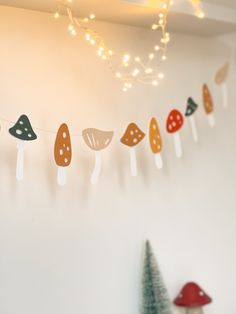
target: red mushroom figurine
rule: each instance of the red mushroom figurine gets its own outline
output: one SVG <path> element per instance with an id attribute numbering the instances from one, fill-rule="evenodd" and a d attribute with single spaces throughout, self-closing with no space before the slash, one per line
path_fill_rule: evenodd
<path id="1" fill-rule="evenodd" d="M 203 290 L 199 285 L 193 282 L 189 282 L 184 286 L 179 294 L 174 301 L 175 306 L 184 307 L 186 308 L 185 314 L 203 314 L 203 310 L 202 307 L 212 302 L 212 300 Z"/>
<path id="2" fill-rule="evenodd" d="M 182 149 L 181 140 L 180 136 L 179 131 L 182 127 L 184 122 L 184 120 L 183 116 L 181 112 L 175 109 L 169 113 L 167 120 L 166 128 L 168 133 L 173 133 L 174 135 L 174 142 L 176 154 L 176 155 L 179 159 L 182 155 Z"/>

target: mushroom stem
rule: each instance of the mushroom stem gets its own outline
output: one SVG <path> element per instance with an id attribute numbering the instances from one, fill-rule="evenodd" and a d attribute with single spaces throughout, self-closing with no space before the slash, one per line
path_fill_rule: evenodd
<path id="1" fill-rule="evenodd" d="M 95 164 L 93 172 L 91 178 L 91 182 L 92 184 L 96 184 L 98 180 L 99 176 L 101 172 L 102 164 L 102 156 L 101 151 L 95 151 Z"/>
<path id="2" fill-rule="evenodd" d="M 190 116 L 189 119 L 192 131 L 193 137 L 194 142 L 197 143 L 198 141 L 198 133 L 196 125 L 194 116 Z"/>
<path id="3" fill-rule="evenodd" d="M 203 314 L 203 310 L 202 307 L 197 307 L 193 308 L 186 308 L 186 314 Z"/>
<path id="4" fill-rule="evenodd" d="M 222 97 L 223 103 L 223 107 L 225 110 L 228 106 L 228 93 L 227 86 L 224 82 L 221 86 L 222 90 Z"/>
<path id="5" fill-rule="evenodd" d="M 210 126 L 213 127 L 215 126 L 215 119 L 213 113 L 209 113 L 208 116 L 208 121 Z"/>
<path id="6" fill-rule="evenodd" d="M 66 168 L 64 167 L 60 167 L 59 165 L 57 173 L 57 181 L 59 186 L 65 186 L 66 182 Z"/>
<path id="7" fill-rule="evenodd" d="M 158 153 L 154 155 L 155 161 L 155 162 L 157 169 L 162 169 L 163 167 L 163 162 L 162 157 L 160 153 Z"/>
<path id="8" fill-rule="evenodd" d="M 23 179 L 24 171 L 24 156 L 25 142 L 21 140 L 19 140 L 17 146 L 17 156 L 16 173 L 16 177 L 18 181 L 21 181 Z"/>
<path id="9" fill-rule="evenodd" d="M 176 155 L 177 158 L 181 158 L 183 153 L 182 151 L 182 147 L 181 140 L 179 132 L 175 132 L 177 133 L 174 133 L 174 143 Z"/>
<path id="10" fill-rule="evenodd" d="M 135 149 L 136 148 L 132 147 L 130 149 L 130 164 L 131 174 L 133 177 L 137 176 L 137 162 Z"/>

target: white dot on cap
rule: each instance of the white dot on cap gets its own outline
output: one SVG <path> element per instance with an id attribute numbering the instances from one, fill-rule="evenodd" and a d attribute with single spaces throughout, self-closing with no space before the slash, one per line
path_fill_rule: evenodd
<path id="1" fill-rule="evenodd" d="M 23 125 L 23 121 L 19 121 L 19 124 Z"/>
<path id="2" fill-rule="evenodd" d="M 67 137 L 66 132 L 63 132 L 63 138 L 66 138 Z"/>
<path id="3" fill-rule="evenodd" d="M 32 134 L 28 134 L 28 137 L 31 138 L 32 138 Z"/>
<path id="4" fill-rule="evenodd" d="M 203 290 L 202 292 L 201 290 L 199 293 L 200 296 L 203 296 L 204 294 Z"/>
<path id="5" fill-rule="evenodd" d="M 59 153 L 62 157 L 63 153 L 63 151 L 64 150 L 60 149 Z"/>
<path id="6" fill-rule="evenodd" d="M 18 129 L 16 130 L 16 134 L 21 135 L 22 135 L 22 131 Z"/>
<path id="7" fill-rule="evenodd" d="M 64 159 L 65 163 L 68 163 L 68 159 L 66 158 Z"/>

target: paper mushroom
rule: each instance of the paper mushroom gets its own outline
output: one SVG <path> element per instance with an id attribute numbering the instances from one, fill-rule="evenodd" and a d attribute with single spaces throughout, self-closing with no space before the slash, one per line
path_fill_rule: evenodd
<path id="1" fill-rule="evenodd" d="M 199 285 L 193 282 L 189 282 L 184 286 L 179 294 L 174 301 L 175 306 L 183 307 L 186 309 L 185 313 L 188 314 L 203 314 L 203 306 L 204 306 L 212 302 L 212 300 L 203 290 Z"/>
<path id="2" fill-rule="evenodd" d="M 198 142 L 198 133 L 194 116 L 194 114 L 198 108 L 198 106 L 190 96 L 187 101 L 187 106 L 185 114 L 185 117 L 187 117 L 190 123 L 192 131 L 193 137 L 194 142 Z"/>
<path id="3" fill-rule="evenodd" d="M 227 108 L 228 104 L 228 92 L 226 82 L 229 72 L 229 63 L 227 62 L 218 70 L 215 76 L 215 83 L 220 86 L 221 86 L 222 91 L 223 107 L 223 108 Z"/>
<path id="4" fill-rule="evenodd" d="M 161 154 L 163 147 L 161 135 L 157 121 L 154 117 L 150 120 L 149 129 L 149 140 L 151 149 L 154 155 L 156 167 L 160 170 L 163 166 L 163 162 Z"/>
<path id="5" fill-rule="evenodd" d="M 17 150 L 18 151 L 17 156 L 16 173 L 16 177 L 18 181 L 22 180 L 24 175 L 24 158 L 25 142 L 32 141 L 37 139 L 37 135 L 35 133 L 27 116 L 25 115 L 21 115 L 19 119 L 17 121 L 14 126 L 9 129 L 9 133 L 13 136 L 18 139 Z"/>
<path id="6" fill-rule="evenodd" d="M 181 158 L 183 153 L 182 151 L 182 147 L 181 140 L 179 132 L 182 127 L 184 123 L 184 119 L 182 113 L 179 111 L 175 109 L 169 113 L 167 120 L 166 127 L 168 133 L 173 134 L 174 138 L 174 142 L 175 150 L 177 158 Z"/>
<path id="7" fill-rule="evenodd" d="M 104 131 L 93 128 L 89 128 L 82 131 L 82 135 L 85 142 L 91 149 L 95 151 L 95 165 L 91 178 L 91 183 L 94 184 L 97 182 L 101 172 L 102 164 L 102 153 L 101 151 L 105 149 L 111 143 L 114 133 L 113 131 Z"/>
<path id="8" fill-rule="evenodd" d="M 214 106 L 213 101 L 210 90 L 209 89 L 206 83 L 205 85 L 204 83 L 203 88 L 203 102 L 205 111 L 208 117 L 208 121 L 211 127 L 214 127 L 215 123 L 215 120 L 213 112 L 214 110 Z"/>
<path id="9" fill-rule="evenodd" d="M 57 133 L 57 134 L 54 147 L 54 158 L 56 163 L 58 167 L 57 175 L 57 179 L 58 185 L 63 186 L 66 184 L 66 168 L 70 165 L 72 157 L 72 149 L 71 144 L 70 133 L 67 125 L 65 123 L 60 126 L 60 127 Z"/>
<path id="10" fill-rule="evenodd" d="M 130 123 L 127 128 L 123 136 L 120 141 L 125 145 L 129 147 L 130 153 L 130 163 L 131 175 L 133 176 L 137 176 L 137 164 L 135 148 L 143 139 L 145 137 L 145 133 L 134 123 Z"/>

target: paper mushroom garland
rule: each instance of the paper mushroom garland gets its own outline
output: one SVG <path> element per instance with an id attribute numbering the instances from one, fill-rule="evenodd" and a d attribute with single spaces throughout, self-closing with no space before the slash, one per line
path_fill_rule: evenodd
<path id="1" fill-rule="evenodd" d="M 150 120 L 149 129 L 149 140 L 151 149 L 154 155 L 156 167 L 160 170 L 163 166 L 163 162 L 162 158 L 161 153 L 163 147 L 161 135 L 157 121 L 154 117 Z"/>
<path id="2" fill-rule="evenodd" d="M 211 127 L 214 127 L 215 123 L 214 112 L 213 114 L 214 108 L 213 100 L 211 94 L 211 93 L 207 85 L 205 83 L 203 86 L 203 102 L 205 111 L 208 117 L 208 121 Z"/>
<path id="3" fill-rule="evenodd" d="M 136 157 L 135 146 L 139 144 L 143 139 L 145 137 L 145 133 L 141 131 L 141 129 L 134 123 L 130 123 L 127 128 L 123 136 L 120 141 L 125 145 L 129 147 L 130 151 L 130 163 L 131 175 L 133 176 L 137 176 L 137 162 Z"/>
<path id="4" fill-rule="evenodd" d="M 187 106 L 185 114 L 185 117 L 187 117 L 190 123 L 192 131 L 193 137 L 194 142 L 198 143 L 198 133 L 194 116 L 194 114 L 198 108 L 198 106 L 194 101 L 192 98 L 188 98 L 187 102 Z"/>
<path id="5" fill-rule="evenodd" d="M 58 167 L 57 178 L 58 185 L 63 186 L 66 184 L 66 168 L 70 165 L 72 157 L 72 148 L 71 144 L 70 133 L 67 125 L 65 123 L 60 126 L 60 127 L 57 133 L 57 134 L 54 147 L 54 155 L 55 161 Z"/>
<path id="6" fill-rule="evenodd" d="M 166 127 L 168 133 L 173 134 L 174 138 L 174 142 L 175 150 L 177 158 L 181 158 L 183 153 L 182 150 L 182 145 L 180 136 L 179 132 L 182 127 L 184 123 L 184 119 L 182 113 L 179 111 L 175 109 L 169 113 L 167 120 Z"/>
<path id="7" fill-rule="evenodd" d="M 27 116 L 25 115 L 21 115 L 19 119 L 17 121 L 14 126 L 9 129 L 9 133 L 13 136 L 18 139 L 17 150 L 17 156 L 16 173 L 16 177 L 18 181 L 22 180 L 24 175 L 24 158 L 25 142 L 32 141 L 37 139 L 37 135 L 35 133 Z"/>
<path id="8" fill-rule="evenodd" d="M 199 285 L 193 282 L 189 282 L 184 286 L 179 294 L 174 301 L 175 306 L 184 307 L 185 309 L 185 314 L 203 314 L 203 306 L 204 306 L 212 302 L 212 300 L 203 290 Z"/>
<path id="9" fill-rule="evenodd" d="M 101 151 L 105 149 L 111 143 L 114 133 L 115 132 L 109 131 L 104 131 L 93 128 L 89 128 L 84 130 L 83 129 L 82 135 L 85 142 L 91 149 L 95 151 L 95 165 L 91 178 L 91 183 L 94 184 L 98 181 L 99 176 L 101 172 L 102 164 L 102 153 Z"/>
<path id="10" fill-rule="evenodd" d="M 229 70 L 229 63 L 227 62 L 218 70 L 215 76 L 215 83 L 220 86 L 221 86 L 222 92 L 223 108 L 227 108 L 228 106 L 228 94 L 226 82 L 228 76 Z"/>

